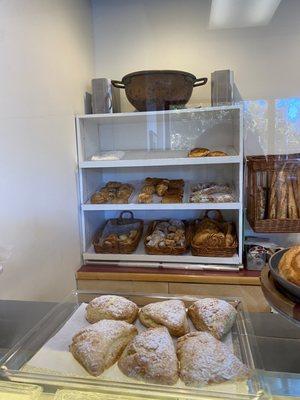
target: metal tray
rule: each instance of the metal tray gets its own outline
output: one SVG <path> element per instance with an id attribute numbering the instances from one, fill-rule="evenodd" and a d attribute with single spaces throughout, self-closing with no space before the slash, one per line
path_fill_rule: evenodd
<path id="1" fill-rule="evenodd" d="M 40 322 L 34 327 L 0 360 L 0 377 L 7 380 L 48 385 L 63 388 L 91 388 L 98 390 L 110 391 L 112 393 L 131 393 L 135 396 L 139 394 L 144 397 L 174 398 L 194 399 L 265 399 L 269 398 L 261 381 L 256 366 L 261 364 L 250 321 L 239 298 L 222 298 L 235 306 L 238 312 L 237 318 L 231 332 L 234 353 L 247 365 L 255 371 L 250 379 L 241 384 L 233 382 L 212 386 L 208 385 L 201 388 L 177 387 L 147 384 L 139 382 L 132 383 L 109 381 L 100 378 L 73 376 L 42 371 L 29 371 L 24 368 L 31 358 L 43 347 L 45 343 L 61 329 L 83 302 L 88 302 L 95 297 L 104 294 L 112 294 L 111 292 L 75 291 L 62 302 L 56 304 L 50 312 L 42 318 Z M 202 296 L 186 296 L 134 293 L 112 293 L 123 296 L 133 301 L 140 306 L 150 303 L 170 299 L 180 299 L 184 301 L 187 307 Z"/>

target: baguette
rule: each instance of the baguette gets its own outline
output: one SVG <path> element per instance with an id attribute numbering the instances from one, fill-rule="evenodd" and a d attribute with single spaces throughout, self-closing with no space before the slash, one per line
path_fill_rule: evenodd
<path id="1" fill-rule="evenodd" d="M 295 199 L 294 195 L 293 186 L 291 180 L 289 180 L 287 186 L 288 184 L 288 218 L 293 219 L 297 219 L 298 217 L 297 205 Z"/>
<path id="2" fill-rule="evenodd" d="M 294 185 L 294 194 L 297 207 L 298 212 L 298 216 L 300 219 L 300 167 L 298 167 L 295 172 L 295 180 L 293 181 Z"/>
<path id="3" fill-rule="evenodd" d="M 271 175 L 270 179 L 269 194 L 268 214 L 268 218 L 271 219 L 276 219 L 276 183 L 277 181 L 275 172 L 274 171 Z"/>
<path id="4" fill-rule="evenodd" d="M 278 176 L 278 190 L 277 211 L 277 219 L 286 219 L 287 217 L 287 181 L 286 183 L 287 177 L 283 169 L 279 171 Z"/>

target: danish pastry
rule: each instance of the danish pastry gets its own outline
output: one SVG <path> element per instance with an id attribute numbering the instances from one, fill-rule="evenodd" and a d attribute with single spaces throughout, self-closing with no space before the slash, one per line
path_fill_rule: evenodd
<path id="1" fill-rule="evenodd" d="M 125 321 L 129 323 L 133 323 L 136 319 L 138 314 L 138 306 L 133 302 L 123 297 L 114 295 L 104 295 L 99 297 L 95 298 L 87 305 L 86 310 L 86 317 L 87 321 L 93 324 L 94 323 L 104 319 L 121 320 Z"/>

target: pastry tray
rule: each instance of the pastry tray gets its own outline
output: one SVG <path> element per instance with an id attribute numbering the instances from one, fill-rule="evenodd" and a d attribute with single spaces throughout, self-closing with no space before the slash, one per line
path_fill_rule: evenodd
<path id="1" fill-rule="evenodd" d="M 84 308 L 83 304 L 102 294 L 118 294 L 131 300 L 141 307 L 149 303 L 171 299 L 180 299 L 184 301 L 187 307 L 202 296 L 163 295 L 159 294 L 103 292 L 87 291 L 74 291 L 62 302 L 54 305 L 50 312 L 43 317 L 38 324 L 29 331 L 0 361 L 0 377 L 13 381 L 29 383 L 38 383 L 42 382 L 61 387 L 75 386 L 86 387 L 90 386 L 100 389 L 108 386 L 113 390 L 129 391 L 139 393 L 168 398 L 201 399 L 269 399 L 259 378 L 257 367 L 261 365 L 260 359 L 255 342 L 250 321 L 239 298 L 221 298 L 233 304 L 238 312 L 236 321 L 225 343 L 232 347 L 233 352 L 249 367 L 254 371 L 250 379 L 240 382 L 229 382 L 204 386 L 200 388 L 192 388 L 185 386 L 182 382 L 173 386 L 166 386 L 149 384 L 131 379 L 123 375 L 118 369 L 116 364 L 97 378 L 91 376 L 73 359 L 68 350 L 68 345 L 73 335 L 82 328 L 83 320 L 82 314 L 78 320 L 78 316 Z M 43 360 L 43 367 L 39 367 L 33 360 Z M 72 329 L 72 334 L 69 338 L 70 333 L 70 322 Z M 55 347 L 58 341 L 60 348 Z M 65 371 L 61 365 L 66 365 Z M 140 324 L 137 328 L 142 329 Z M 57 368 L 52 367 L 56 364 Z"/>

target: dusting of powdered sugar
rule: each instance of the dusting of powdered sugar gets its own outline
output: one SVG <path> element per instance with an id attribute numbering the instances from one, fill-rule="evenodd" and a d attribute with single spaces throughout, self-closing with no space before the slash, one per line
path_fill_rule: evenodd
<path id="1" fill-rule="evenodd" d="M 74 336 L 73 340 L 78 336 L 88 336 L 87 333 L 91 332 L 95 333 L 100 336 L 100 335 L 105 338 L 112 339 L 110 338 L 116 337 L 125 331 L 131 330 L 134 326 L 124 321 L 112 320 L 102 320 L 90 326 L 85 328 L 80 331 Z"/>
<path id="2" fill-rule="evenodd" d="M 192 307 L 197 311 L 204 322 L 208 327 L 215 331 L 218 337 L 222 337 L 224 333 L 230 329 L 235 320 L 237 313 L 235 309 L 232 305 L 225 301 L 220 299 L 212 298 L 206 298 L 198 300 L 194 303 Z"/>
<path id="3" fill-rule="evenodd" d="M 181 379 L 188 385 L 196 386 L 211 383 L 218 383 L 233 379 L 245 379 L 249 373 L 248 368 L 230 351 L 228 347 L 207 332 L 194 332 L 179 339 L 177 345 L 177 352 L 181 367 Z"/>
<path id="4" fill-rule="evenodd" d="M 143 348 L 148 351 L 152 352 L 156 352 L 157 354 L 165 352 L 170 351 L 170 347 L 174 347 L 173 342 L 170 335 L 168 331 L 165 327 L 156 328 L 150 329 L 142 333 L 135 337 L 134 341 L 137 346 Z"/>
<path id="5" fill-rule="evenodd" d="M 114 295 L 104 295 L 94 299 L 89 303 L 89 307 L 95 308 L 99 308 L 105 310 L 105 312 L 109 313 L 116 318 L 121 317 L 127 312 L 133 312 L 137 308 L 136 304 L 129 300 L 123 297 Z"/>
<path id="6" fill-rule="evenodd" d="M 174 346 L 172 339 L 166 327 L 158 327 L 149 329 L 135 336 L 124 352 L 119 362 L 119 366 L 125 375 L 138 379 L 142 379 L 150 382 L 170 384 L 174 384 L 178 378 L 178 363 Z"/>
<path id="7" fill-rule="evenodd" d="M 181 324 L 186 317 L 186 311 L 184 303 L 180 300 L 167 300 L 162 302 L 147 304 L 142 310 L 152 318 L 156 316 L 165 321 L 169 324 L 174 325 Z"/>

